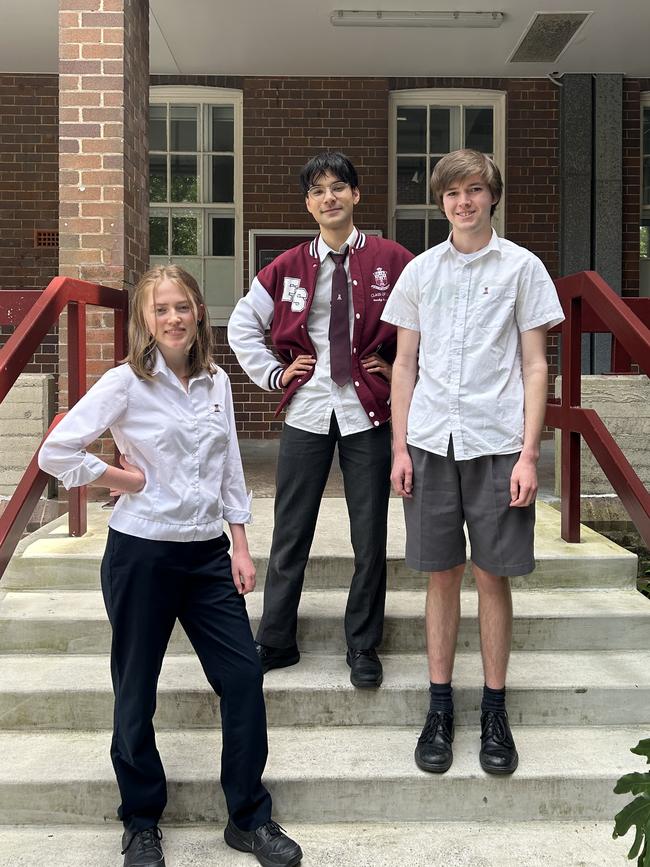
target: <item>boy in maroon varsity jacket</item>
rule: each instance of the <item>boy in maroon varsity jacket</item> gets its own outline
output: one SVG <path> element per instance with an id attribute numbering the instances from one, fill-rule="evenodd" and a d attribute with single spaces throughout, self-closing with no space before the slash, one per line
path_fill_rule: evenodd
<path id="1" fill-rule="evenodd" d="M 298 663 L 300 656 L 296 641 L 298 606 L 318 512 L 336 446 L 343 475 L 355 564 L 345 615 L 345 629 L 352 683 L 358 687 L 379 687 L 383 675 L 376 649 L 382 638 L 386 581 L 386 532 L 390 468 L 390 371 L 396 348 L 396 329 L 380 319 L 391 289 L 412 255 L 398 244 L 359 232 L 353 224 L 353 210 L 360 198 L 356 170 L 348 158 L 338 152 L 322 152 L 303 168 L 300 180 L 307 208 L 321 228 L 320 236 L 278 256 L 256 276 L 247 295 L 238 302 L 229 322 L 228 339 L 242 367 L 256 384 L 267 390 L 283 389 L 278 411 L 287 408 L 279 450 L 273 536 L 264 593 L 264 611 L 257 635 L 258 650 L 264 671 Z M 275 354 L 265 346 L 264 333 L 269 326 Z"/>

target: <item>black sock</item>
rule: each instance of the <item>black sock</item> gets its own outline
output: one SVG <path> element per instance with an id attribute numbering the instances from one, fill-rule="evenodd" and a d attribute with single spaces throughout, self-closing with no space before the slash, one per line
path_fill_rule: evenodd
<path id="1" fill-rule="evenodd" d="M 430 710 L 453 714 L 453 693 L 451 681 L 443 684 L 430 682 Z"/>
<path id="2" fill-rule="evenodd" d="M 490 688 L 484 684 L 482 701 L 481 704 L 481 712 L 492 711 L 506 711 L 505 703 L 506 688 L 496 690 Z"/>

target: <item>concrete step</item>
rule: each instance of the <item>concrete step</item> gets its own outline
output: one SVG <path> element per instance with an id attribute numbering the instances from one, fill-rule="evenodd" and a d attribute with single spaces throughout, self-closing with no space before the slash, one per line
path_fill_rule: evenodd
<path id="1" fill-rule="evenodd" d="M 508 707 L 512 724 L 528 726 L 647 724 L 650 701 L 650 652 L 630 652 L 514 653 L 511 658 L 508 681 Z M 384 655 L 385 680 L 380 690 L 356 690 L 349 682 L 349 670 L 342 656 L 305 654 L 298 666 L 269 672 L 264 679 L 269 725 L 274 726 L 352 726 L 423 725 L 428 705 L 428 674 L 424 655 Z M 107 656 L 36 655 L 0 657 L 0 729 L 111 729 L 113 695 Z M 219 726 L 218 701 L 207 682 L 197 658 L 190 655 L 167 655 L 159 683 L 156 723 L 158 729 L 193 729 Z M 457 656 L 454 679 L 456 712 L 458 724 L 478 723 L 483 677 L 479 653 L 469 652 Z"/>
<path id="2" fill-rule="evenodd" d="M 513 586 L 525 589 L 582 588 L 633 588 L 636 584 L 636 556 L 587 528 L 582 527 L 582 542 L 574 545 L 563 542 L 560 537 L 560 514 L 546 503 L 537 502 L 536 554 L 537 568 L 531 575 L 512 579 Z M 98 588 L 99 567 L 104 548 L 109 511 L 101 509 L 98 504 L 90 504 L 88 512 L 88 534 L 79 540 L 67 537 L 67 516 L 62 516 L 22 541 L 3 578 L 2 588 L 26 590 L 45 588 L 89 589 Z M 306 587 L 310 589 L 327 589 L 348 588 L 353 571 L 353 557 L 348 535 L 346 504 L 342 498 L 327 498 L 322 501 L 318 525 L 306 574 Z M 403 562 L 405 530 L 401 501 L 392 498 L 389 508 L 388 559 L 388 582 L 391 589 L 415 589 L 426 586 L 426 575 L 408 570 Z M 248 529 L 251 552 L 256 563 L 261 586 L 266 570 L 273 520 L 273 499 L 259 499 L 253 502 L 254 523 Z M 466 579 L 469 585 L 472 581 L 468 570 Z"/>
<path id="3" fill-rule="evenodd" d="M 478 765 L 478 728 L 459 728 L 456 733 L 454 765 L 445 775 L 432 775 L 419 770 L 412 759 L 419 728 L 347 728 L 271 729 L 269 733 L 269 760 L 265 779 L 274 798 L 276 816 L 283 822 L 359 822 L 449 821 L 493 823 L 542 820 L 609 821 L 623 805 L 612 788 L 622 773 L 645 769 L 641 760 L 629 751 L 647 732 L 647 726 L 616 728 L 519 728 L 516 735 L 521 764 L 513 777 L 505 779 L 484 774 Z M 1 732 L 0 737 L 0 824 L 49 824 L 101 822 L 114 819 L 118 794 L 109 757 L 109 733 L 37 733 Z M 214 731 L 159 732 L 158 746 L 167 771 L 169 800 L 165 818 L 170 822 L 225 822 L 226 809 L 218 781 L 219 735 Z"/>
<path id="4" fill-rule="evenodd" d="M 514 616 L 513 650 L 625 650 L 643 647 L 650 632 L 650 601 L 636 590 L 560 591 L 513 591 Z M 90 653 L 109 652 L 110 632 L 100 591 L 9 591 L 0 603 L 0 653 L 47 652 Z M 347 591 L 305 591 L 301 599 L 298 641 L 302 650 L 323 653 L 342 653 L 346 650 L 343 622 Z M 422 591 L 402 590 L 387 593 L 383 652 L 425 652 L 424 612 L 424 595 Z M 477 595 L 474 589 L 462 592 L 459 650 L 478 650 Z M 247 606 L 254 631 L 261 616 L 263 593 L 255 592 L 247 597 Z M 191 648 L 183 630 L 177 625 L 169 649 L 174 652 L 189 652 Z"/>
<path id="5" fill-rule="evenodd" d="M 387 816 L 382 824 L 290 824 L 287 832 L 301 844 L 304 854 L 301 867 L 433 867 L 594 867 L 621 867 L 629 863 L 624 855 L 632 840 L 612 840 L 612 821 L 588 822 L 465 823 L 389 823 Z M 0 867 L 45 864 L 61 867 L 104 867 L 119 863 L 120 829 L 116 826 L 40 826 L 0 827 Z M 251 867 L 251 856 L 236 852 L 224 844 L 222 825 L 169 826 L 163 823 L 164 847 L 169 867 L 195 867 L 216 864 L 226 867 Z"/>

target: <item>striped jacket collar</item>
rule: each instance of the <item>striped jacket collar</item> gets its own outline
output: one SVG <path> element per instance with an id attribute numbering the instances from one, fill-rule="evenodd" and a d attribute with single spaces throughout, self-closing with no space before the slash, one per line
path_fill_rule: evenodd
<path id="1" fill-rule="evenodd" d="M 322 262 L 325 257 L 328 253 L 330 248 L 323 242 L 322 243 L 320 234 L 312 240 L 309 246 L 309 252 L 312 257 Z M 354 249 L 360 249 L 365 246 L 367 236 L 355 227 L 346 242 L 348 246 Z"/>

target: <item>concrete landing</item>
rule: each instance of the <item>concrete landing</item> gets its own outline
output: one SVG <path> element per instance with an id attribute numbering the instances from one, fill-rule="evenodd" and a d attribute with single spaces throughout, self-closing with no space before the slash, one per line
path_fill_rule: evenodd
<path id="1" fill-rule="evenodd" d="M 636 556 L 586 527 L 581 527 L 581 544 L 566 543 L 560 537 L 560 513 L 545 503 L 537 502 L 536 569 L 530 576 L 512 579 L 512 586 L 527 589 L 543 587 L 636 587 Z M 25 539 L 20 543 L 2 582 L 3 589 L 30 589 L 52 587 L 75 589 L 98 587 L 99 563 L 104 550 L 109 511 L 91 503 L 88 510 L 88 534 L 73 540 L 67 534 L 67 516 L 63 516 Z M 316 533 L 306 574 L 306 588 L 332 589 L 348 587 L 353 570 L 353 555 L 348 532 L 346 504 L 340 497 L 322 500 Z M 387 556 L 389 585 L 395 590 L 425 586 L 426 576 L 406 568 L 403 561 L 405 533 L 402 503 L 393 497 L 389 505 Z M 250 550 L 257 567 L 260 587 L 265 574 L 273 523 L 273 499 L 258 499 L 253 502 L 253 523 L 247 528 Z M 469 570 L 466 583 L 471 584 Z"/>
<path id="2" fill-rule="evenodd" d="M 518 824 L 482 823 L 338 824 L 287 824 L 287 832 L 300 843 L 304 853 L 301 867 L 623 867 L 630 864 L 624 857 L 632 839 L 612 840 L 612 823 L 544 822 Z M 122 863 L 120 853 L 120 831 L 118 827 L 54 826 L 0 827 L 0 867 L 33 867 L 39 863 L 56 867 L 117 867 Z M 162 825 L 168 867 L 252 867 L 257 863 L 250 855 L 234 852 L 225 845 L 221 826 L 176 826 Z"/>

